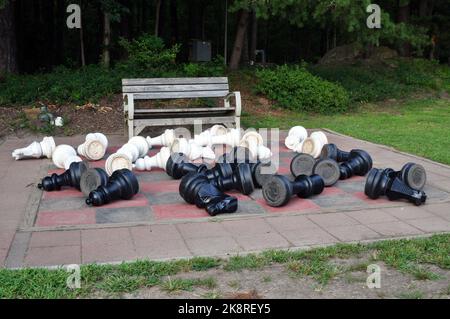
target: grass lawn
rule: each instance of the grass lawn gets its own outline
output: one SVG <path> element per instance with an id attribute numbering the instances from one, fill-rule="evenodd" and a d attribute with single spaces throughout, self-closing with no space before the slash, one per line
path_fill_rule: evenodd
<path id="1" fill-rule="evenodd" d="M 399 150 L 419 155 L 446 164 L 450 164 L 450 99 L 426 98 L 399 102 L 387 102 L 376 104 L 366 104 L 356 111 L 337 115 L 310 115 L 287 111 L 276 117 L 253 114 L 244 114 L 242 123 L 247 127 L 261 128 L 278 127 L 282 129 L 288 129 L 295 125 L 302 125 L 308 128 L 327 128 L 348 135 L 365 140 L 394 147 Z"/>
<path id="2" fill-rule="evenodd" d="M 302 251 L 293 251 L 271 250 L 258 254 L 232 257 L 228 259 L 206 258 L 162 262 L 148 261 L 140 261 L 115 265 L 87 265 L 81 267 L 81 289 L 73 290 L 66 287 L 67 272 L 63 269 L 52 270 L 46 269 L 26 269 L 16 270 L 0 269 L 0 298 L 71 298 L 97 296 L 109 296 L 118 297 L 125 293 L 134 292 L 139 289 L 157 286 L 165 292 L 190 291 L 195 287 L 202 287 L 206 289 L 212 289 L 218 285 L 214 277 L 181 279 L 170 277 L 183 272 L 199 273 L 206 270 L 219 269 L 228 272 L 238 272 L 244 270 L 257 271 L 275 264 L 284 265 L 286 270 L 295 276 L 314 278 L 318 285 L 325 285 L 336 276 L 344 275 L 356 270 L 364 272 L 369 263 L 383 262 L 389 267 L 411 276 L 417 280 L 436 280 L 441 277 L 429 268 L 430 264 L 444 270 L 450 270 L 450 233 L 424 238 L 384 241 L 367 244 L 342 244 Z M 367 262 L 349 266 L 333 263 L 337 259 L 344 260 L 364 256 L 370 256 Z"/>

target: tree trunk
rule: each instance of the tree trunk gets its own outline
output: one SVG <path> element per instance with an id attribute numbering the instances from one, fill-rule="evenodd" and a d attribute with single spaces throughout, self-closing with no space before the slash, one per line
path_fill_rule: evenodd
<path id="1" fill-rule="evenodd" d="M 250 59 L 251 61 L 255 61 L 256 60 L 256 56 L 255 52 L 257 49 L 257 29 L 258 27 L 256 13 L 253 9 L 252 13 L 252 17 L 251 36 L 250 55 Z"/>
<path id="2" fill-rule="evenodd" d="M 178 43 L 179 39 L 178 17 L 177 10 L 177 0 L 171 0 L 170 3 L 170 12 L 171 32 L 171 43 L 173 44 Z"/>
<path id="3" fill-rule="evenodd" d="M 401 23 L 408 23 L 410 15 L 410 5 L 409 1 L 399 0 L 398 17 L 398 22 Z M 401 46 L 400 51 L 401 55 L 406 56 L 410 56 L 410 45 L 409 43 L 405 43 Z"/>
<path id="4" fill-rule="evenodd" d="M 239 63 L 241 58 L 244 41 L 245 35 L 247 29 L 248 21 L 248 11 L 246 10 L 241 10 L 239 16 L 239 20 L 234 45 L 230 61 L 230 69 L 234 70 L 238 69 Z"/>
<path id="5" fill-rule="evenodd" d="M 102 65 L 109 68 L 110 64 L 110 46 L 111 30 L 110 17 L 109 13 L 105 12 L 104 15 L 104 22 L 103 43 L 102 64 Z"/>
<path id="6" fill-rule="evenodd" d="M 7 0 L 5 5 L 3 9 L 0 9 L 0 74 L 4 72 L 17 72 L 17 56 L 16 39 L 15 26 L 13 4 L 10 0 Z"/>
<path id="7" fill-rule="evenodd" d="M 159 36 L 159 31 L 160 17 L 161 1 L 163 0 L 157 0 L 155 14 L 155 27 L 154 32 L 155 36 Z"/>

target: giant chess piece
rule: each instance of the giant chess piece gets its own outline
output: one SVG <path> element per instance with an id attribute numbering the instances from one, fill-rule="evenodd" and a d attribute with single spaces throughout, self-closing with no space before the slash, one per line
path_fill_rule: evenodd
<path id="1" fill-rule="evenodd" d="M 238 146 L 240 141 L 240 130 L 238 129 L 229 129 L 229 130 L 226 134 L 213 136 L 211 134 L 202 136 L 198 135 L 194 137 L 194 142 L 199 145 L 203 146 L 222 145 L 228 145 L 232 147 Z"/>
<path id="2" fill-rule="evenodd" d="M 320 156 L 321 160 L 322 159 L 330 158 L 338 162 L 344 162 L 349 160 L 350 156 L 350 152 L 346 152 L 339 149 L 336 145 L 331 143 L 332 144 L 327 144 L 323 146 Z"/>
<path id="3" fill-rule="evenodd" d="M 427 196 L 423 191 L 410 188 L 407 184 L 398 177 L 390 175 L 391 170 L 384 170 L 373 168 L 370 171 L 367 177 L 364 191 L 367 196 L 372 199 L 376 199 L 383 195 L 387 196 L 389 200 L 405 199 L 413 203 L 418 206 L 426 202 Z"/>
<path id="4" fill-rule="evenodd" d="M 349 156 L 349 160 L 340 164 L 340 179 L 346 179 L 351 177 L 355 175 L 363 176 L 367 174 L 372 167 L 372 159 L 370 155 L 366 151 L 362 150 L 354 149 L 356 150 L 351 150 Z"/>
<path id="5" fill-rule="evenodd" d="M 176 138 L 173 142 L 170 148 L 171 153 L 182 153 L 186 155 L 190 160 L 194 160 L 202 158 L 213 160 L 215 159 L 215 154 L 213 150 L 208 146 L 204 147 L 196 144 L 193 140 L 188 140 L 184 138 Z"/>
<path id="6" fill-rule="evenodd" d="M 239 145 L 248 148 L 253 158 L 257 158 L 258 156 L 258 150 L 261 145 L 262 147 L 264 142 L 262 136 L 258 133 L 254 131 L 250 131 L 250 132 L 245 133 L 241 139 Z"/>
<path id="7" fill-rule="evenodd" d="M 166 129 L 164 133 L 156 137 L 152 138 L 148 136 L 146 140 L 150 148 L 154 146 L 161 146 L 170 147 L 176 138 L 175 133 L 173 129 Z"/>
<path id="8" fill-rule="evenodd" d="M 81 162 L 82 160 L 77 154 L 75 150 L 72 146 L 64 144 L 62 144 L 57 146 L 53 152 L 52 157 L 53 163 L 59 168 L 69 169 L 71 163 L 76 162 Z"/>
<path id="9" fill-rule="evenodd" d="M 385 173 L 387 173 L 392 178 L 396 177 L 400 178 L 403 182 L 411 188 L 417 190 L 422 190 L 426 183 L 427 178 L 425 169 L 422 165 L 414 163 L 409 162 L 404 165 L 400 171 L 395 171 L 391 168 L 385 169 Z"/>
<path id="10" fill-rule="evenodd" d="M 328 158 L 316 160 L 312 156 L 308 154 L 300 153 L 295 156 L 291 161 L 290 165 L 290 169 L 293 176 L 296 177 L 301 175 L 305 175 L 309 176 L 315 174 L 321 176 L 324 181 L 324 185 L 327 187 L 334 185 L 338 181 L 340 177 L 340 169 L 339 165 L 334 159 Z"/>
<path id="11" fill-rule="evenodd" d="M 225 126 L 221 125 L 213 125 L 212 127 L 204 131 L 199 134 L 194 136 L 194 141 L 197 145 L 204 146 L 212 146 L 207 144 L 211 137 L 216 136 L 225 135 L 228 131 L 228 130 Z"/>
<path id="12" fill-rule="evenodd" d="M 80 180 L 82 175 L 87 169 L 87 164 L 84 162 L 72 162 L 69 168 L 63 173 L 59 175 L 55 173 L 42 179 L 41 183 L 37 185 L 39 189 L 42 189 L 46 191 L 51 191 L 60 190 L 64 186 L 74 187 L 80 190 Z"/>
<path id="13" fill-rule="evenodd" d="M 191 204 L 195 204 L 198 208 L 205 208 L 209 215 L 213 216 L 224 213 L 234 213 L 238 207 L 238 202 L 236 197 L 230 196 L 225 194 L 216 187 L 215 185 L 211 184 L 207 176 L 203 174 L 192 172 L 183 177 L 180 183 L 179 190 L 180 194 L 185 201 Z"/>
<path id="14" fill-rule="evenodd" d="M 306 138 L 301 147 L 301 148 L 298 147 L 293 150 L 297 152 L 309 154 L 315 158 L 319 157 L 319 156 L 324 145 L 326 145 L 328 142 L 326 135 L 324 133 L 320 131 L 316 131 L 311 134 L 308 138 Z"/>
<path id="15" fill-rule="evenodd" d="M 286 177 L 282 175 L 273 175 L 263 186 L 262 191 L 264 199 L 269 206 L 278 207 L 286 205 L 294 194 L 301 198 L 305 198 L 319 194 L 323 191 L 324 187 L 323 179 L 318 175 L 313 175 L 309 176 L 303 175 L 297 176 L 293 182 L 292 182 Z"/>
<path id="16" fill-rule="evenodd" d="M 141 136 L 134 136 L 115 153 L 110 155 L 107 159 L 105 164 L 105 168 L 106 172 L 110 175 L 116 170 L 125 169 L 132 170 L 133 166 L 133 163 L 137 161 L 137 159 L 142 158 L 147 154 L 149 150 L 149 146 L 145 138 Z"/>
<path id="17" fill-rule="evenodd" d="M 253 178 L 251 169 L 250 164 L 240 163 L 233 172 L 234 173 L 226 177 L 219 176 L 215 176 L 211 181 L 216 187 L 222 191 L 226 191 L 234 189 L 239 191 L 245 195 L 249 195 L 253 192 L 255 187 L 253 182 Z"/>
<path id="18" fill-rule="evenodd" d="M 293 150 L 302 148 L 303 143 L 308 136 L 308 133 L 306 129 L 302 126 L 295 126 L 290 129 L 286 138 L 285 139 L 285 146 L 289 149 Z"/>
<path id="19" fill-rule="evenodd" d="M 90 133 L 86 135 L 85 142 L 79 145 L 77 149 L 78 154 L 85 157 L 86 159 L 95 161 L 103 158 L 106 152 L 108 146 L 108 142 L 107 138 L 104 134 L 100 133 Z"/>
<path id="20" fill-rule="evenodd" d="M 149 171 L 155 168 L 166 169 L 166 165 L 167 161 L 171 155 L 169 147 L 162 147 L 158 153 L 152 157 L 146 156 L 137 160 L 134 165 L 134 169 L 141 171 Z"/>
<path id="21" fill-rule="evenodd" d="M 53 137 L 44 137 L 42 141 L 40 142 L 35 141 L 28 146 L 23 148 L 17 149 L 12 152 L 12 157 L 16 160 L 26 159 L 33 158 L 41 158 L 43 157 L 52 158 L 52 154 L 56 146 Z"/>
<path id="22" fill-rule="evenodd" d="M 115 200 L 123 199 L 124 200 L 130 200 L 133 196 L 139 192 L 139 185 L 138 181 L 136 177 L 130 170 L 126 169 L 122 169 L 113 172 L 109 179 L 107 184 L 103 186 L 100 186 L 95 190 L 89 193 L 88 197 L 86 200 L 86 204 L 96 206 L 101 206 L 109 203 Z"/>
<path id="23" fill-rule="evenodd" d="M 207 176 L 208 179 L 212 180 L 215 178 L 224 178 L 233 175 L 233 170 L 230 164 L 224 163 L 217 163 L 213 168 L 209 169 L 206 165 L 202 164 L 197 164 L 191 163 L 187 157 L 182 153 L 174 153 L 168 158 L 166 165 L 166 170 L 167 174 L 175 179 L 180 179 L 185 175 L 192 172 L 197 173 L 202 173 Z"/>
<path id="24" fill-rule="evenodd" d="M 80 181 L 80 189 L 85 196 L 89 196 L 89 193 L 96 189 L 100 186 L 105 186 L 110 178 L 104 169 L 100 168 L 90 168 L 82 173 Z"/>

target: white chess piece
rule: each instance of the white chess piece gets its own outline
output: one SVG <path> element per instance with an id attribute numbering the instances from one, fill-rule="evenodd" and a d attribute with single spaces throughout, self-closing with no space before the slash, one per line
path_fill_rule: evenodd
<path id="1" fill-rule="evenodd" d="M 319 157 L 320 154 L 322 149 L 325 144 L 329 144 L 326 135 L 321 131 L 316 131 L 311 134 L 310 137 L 306 138 L 301 148 L 296 148 L 295 152 L 300 152 L 304 153 L 309 154 L 315 158 Z"/>
<path id="2" fill-rule="evenodd" d="M 146 138 L 145 138 L 142 136 L 134 136 L 127 142 L 134 145 L 138 148 L 139 152 L 138 158 L 142 158 L 147 155 L 148 152 L 151 147 L 147 142 Z"/>
<path id="3" fill-rule="evenodd" d="M 135 163 L 133 167 L 137 170 L 143 171 L 144 170 L 149 171 L 153 168 L 160 168 L 165 170 L 167 161 L 169 159 L 171 152 L 170 154 L 170 149 L 167 147 L 162 147 L 158 153 L 152 157 L 146 156 L 143 158 L 138 159 Z"/>
<path id="4" fill-rule="evenodd" d="M 307 130 L 302 126 L 295 126 L 290 129 L 286 138 L 285 139 L 285 146 L 289 149 L 293 150 L 297 148 L 301 148 L 304 141 L 308 136 Z"/>
<path id="5" fill-rule="evenodd" d="M 254 131 L 250 131 L 250 132 L 245 133 L 240 142 L 239 145 L 248 148 L 252 156 L 252 157 L 256 158 L 258 155 L 258 150 L 259 146 L 263 146 L 263 140 L 262 136 L 258 133 Z"/>
<path id="6" fill-rule="evenodd" d="M 108 141 L 105 135 L 101 133 L 90 133 L 86 135 L 85 142 L 79 145 L 77 149 L 78 154 L 84 157 L 89 160 L 99 160 L 103 158 L 106 152 L 108 145 Z"/>
<path id="7" fill-rule="evenodd" d="M 173 142 L 175 138 L 175 134 L 173 129 L 166 129 L 164 133 L 159 136 L 152 138 L 149 135 L 146 139 L 148 144 L 150 148 L 154 146 L 165 146 L 170 147 Z"/>
<path id="8" fill-rule="evenodd" d="M 35 141 L 26 147 L 14 150 L 12 153 L 12 157 L 16 160 L 31 158 L 39 158 L 43 157 L 52 158 L 52 154 L 56 146 L 53 137 L 44 137 L 42 141 L 40 142 Z"/>
<path id="9" fill-rule="evenodd" d="M 176 138 L 170 148 L 171 153 L 182 153 L 186 155 L 190 160 L 195 160 L 199 158 L 215 159 L 215 154 L 213 150 L 208 146 L 203 147 L 196 144 L 194 140 L 188 140 L 184 138 Z"/>
<path id="10" fill-rule="evenodd" d="M 229 129 L 229 131 L 225 134 L 216 136 L 212 136 L 210 135 L 205 138 L 200 145 L 208 145 L 208 146 L 224 144 L 233 147 L 238 146 L 240 141 L 240 130 L 238 129 Z"/>
<path id="11" fill-rule="evenodd" d="M 272 157 L 272 153 L 270 149 L 267 147 L 263 145 L 259 145 L 257 149 L 257 155 L 259 160 L 264 162 L 268 160 Z"/>
<path id="12" fill-rule="evenodd" d="M 75 150 L 72 146 L 64 144 L 61 144 L 56 147 L 52 155 L 52 159 L 54 164 L 59 168 L 61 168 L 68 169 L 71 163 L 74 162 L 81 162 L 82 160 L 81 158 L 77 156 L 77 154 Z"/>
<path id="13" fill-rule="evenodd" d="M 106 172 L 110 175 L 117 170 L 126 168 L 127 169 L 132 170 L 134 161 L 135 162 L 140 158 L 146 156 L 149 150 L 149 146 L 145 138 L 141 136 L 135 136 L 129 140 L 129 141 L 116 151 L 116 153 L 110 155 L 107 159 L 105 164 L 105 168 Z"/>
<path id="14" fill-rule="evenodd" d="M 218 125 L 214 125 L 210 128 L 199 134 L 194 136 L 194 140 L 197 145 L 204 146 L 210 146 L 208 144 L 211 138 L 211 137 L 216 136 L 225 135 L 228 131 L 228 130 L 225 126 L 217 124 Z"/>

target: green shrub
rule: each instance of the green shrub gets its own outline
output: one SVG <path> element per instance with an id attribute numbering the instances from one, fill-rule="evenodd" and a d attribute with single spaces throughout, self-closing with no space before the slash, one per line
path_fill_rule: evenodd
<path id="1" fill-rule="evenodd" d="M 261 69 L 256 72 L 259 81 L 256 86 L 257 92 L 265 94 L 268 97 L 278 102 L 280 106 L 293 110 L 322 113 L 332 113 L 343 112 L 347 110 L 349 106 L 349 98 L 347 93 L 340 85 L 329 82 L 311 74 L 302 66 L 289 66 L 285 65 L 272 69 Z"/>

